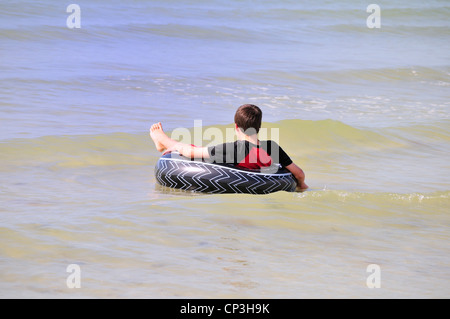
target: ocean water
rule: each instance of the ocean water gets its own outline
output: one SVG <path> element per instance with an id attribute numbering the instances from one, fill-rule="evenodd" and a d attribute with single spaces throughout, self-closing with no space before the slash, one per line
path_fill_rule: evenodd
<path id="1" fill-rule="evenodd" d="M 382 27 L 370 29 L 366 23 L 368 2 L 360 1 L 223 0 L 201 1 L 79 1 L 81 28 L 67 28 L 67 4 L 60 1 L 1 1 L 0 10 L 0 298 L 448 298 L 450 294 L 450 212 L 450 158 L 450 4 L 446 1 L 379 1 Z M 151 123 L 161 121 L 168 134 L 179 128 L 193 129 L 195 121 L 224 131 L 232 127 L 235 109 L 246 102 L 262 107 L 264 127 L 279 129 L 279 143 L 305 172 L 310 189 L 302 193 L 280 192 L 268 195 L 207 195 L 171 190 L 156 184 L 153 169 L 160 155 L 147 135 Z M 70 288 L 68 265 L 79 265 L 81 288 Z M 368 265 L 379 265 L 380 288 L 369 288 L 366 281 L 372 277 Z M 212 142 L 205 137 L 202 145 Z"/>

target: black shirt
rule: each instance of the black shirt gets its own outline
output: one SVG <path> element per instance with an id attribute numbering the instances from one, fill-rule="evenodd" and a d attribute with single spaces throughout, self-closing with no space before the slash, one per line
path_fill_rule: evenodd
<path id="1" fill-rule="evenodd" d="M 251 169 L 257 169 L 275 164 L 280 164 L 283 168 L 289 165 L 293 162 L 283 149 L 275 142 L 271 140 L 265 141 L 260 141 L 260 145 L 256 145 L 247 141 L 237 140 L 239 141 L 221 144 L 214 146 L 208 147 L 208 151 L 210 158 L 210 160 L 216 163 L 224 163 L 236 165 L 236 166 Z"/>

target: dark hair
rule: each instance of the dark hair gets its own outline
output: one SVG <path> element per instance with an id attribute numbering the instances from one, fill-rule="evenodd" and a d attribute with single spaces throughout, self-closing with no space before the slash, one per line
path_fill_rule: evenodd
<path id="1" fill-rule="evenodd" d="M 236 125 L 245 133 L 249 129 L 255 130 L 257 134 L 261 126 L 262 118 L 262 111 L 258 106 L 250 104 L 245 104 L 240 106 L 237 110 L 235 114 L 234 120 Z M 252 135 L 251 133 L 247 135 Z"/>

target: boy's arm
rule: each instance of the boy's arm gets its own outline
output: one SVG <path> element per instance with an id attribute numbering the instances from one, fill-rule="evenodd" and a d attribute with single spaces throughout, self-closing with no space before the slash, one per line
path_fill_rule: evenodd
<path id="1" fill-rule="evenodd" d="M 175 144 L 164 152 L 163 155 L 169 153 L 167 152 L 176 151 L 180 153 L 180 155 L 190 158 L 201 158 L 206 159 L 210 157 L 209 155 L 208 148 L 204 147 L 197 147 L 192 145 L 179 142 Z"/>
<path id="2" fill-rule="evenodd" d="M 297 184 L 297 189 L 301 191 L 306 190 L 308 187 L 309 186 L 305 184 L 305 175 L 302 169 L 295 164 L 296 163 L 291 163 L 291 164 L 286 166 L 286 170 L 287 169 L 293 174 L 297 181 L 298 185 Z"/>

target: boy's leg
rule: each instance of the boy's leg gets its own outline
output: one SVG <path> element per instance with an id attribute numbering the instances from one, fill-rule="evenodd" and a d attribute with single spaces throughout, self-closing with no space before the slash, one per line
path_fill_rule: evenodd
<path id="1" fill-rule="evenodd" d="M 161 123 L 160 122 L 152 125 L 150 129 L 150 135 L 155 144 L 156 147 L 159 152 L 161 152 L 172 147 L 173 146 L 178 142 L 169 137 L 163 130 Z"/>

